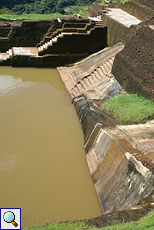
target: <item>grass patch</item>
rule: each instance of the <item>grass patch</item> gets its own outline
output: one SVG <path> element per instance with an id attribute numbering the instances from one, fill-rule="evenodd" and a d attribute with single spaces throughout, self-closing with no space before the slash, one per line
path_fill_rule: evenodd
<path id="1" fill-rule="evenodd" d="M 131 222 L 114 225 L 109 226 L 105 227 L 98 228 L 94 227 L 90 227 L 88 226 L 86 221 L 81 221 L 83 222 L 77 221 L 63 222 L 61 223 L 47 224 L 43 226 L 39 227 L 27 228 L 22 229 L 25 230 L 85 230 L 83 229 L 90 230 L 154 230 L 154 210 L 152 210 L 143 218 L 142 218 L 138 221 L 133 221 Z"/>
<path id="2" fill-rule="evenodd" d="M 117 0 L 112 0 L 112 4 L 118 5 L 119 4 L 119 1 Z M 105 6 L 109 5 L 108 4 L 107 5 L 106 0 L 102 0 L 102 4 Z M 129 0 L 120 0 L 120 3 L 124 3 L 123 4 L 126 2 L 131 1 Z"/>
<path id="3" fill-rule="evenodd" d="M 27 14 L 15 15 L 11 14 L 13 15 L 5 14 L 0 14 L 0 18 L 5 19 L 30 19 L 34 20 L 43 19 L 47 19 L 58 18 L 63 16 L 65 16 L 59 13 L 54 13 L 52 14 Z"/>
<path id="4" fill-rule="evenodd" d="M 142 218 L 138 221 L 129 222 L 127 223 L 119 224 L 115 226 L 110 226 L 102 228 L 99 229 L 103 230 L 154 230 L 154 210 L 152 210 L 152 211 L 148 213 L 148 215 L 143 218 Z M 91 228 L 94 230 L 98 229 L 96 228 Z"/>
<path id="5" fill-rule="evenodd" d="M 10 14 L 0 14 L 0 19 L 8 19 L 12 20 L 16 19 L 17 20 L 28 19 L 32 20 L 47 19 L 58 18 L 62 17 L 69 16 L 72 14 L 74 14 L 70 12 L 70 13 L 63 15 L 57 12 L 58 13 L 48 14 L 25 14 L 25 13 L 20 15 Z M 85 13 L 84 9 L 81 9 L 77 11 L 74 10 L 73 12 L 77 14 L 80 14 L 82 16 L 89 16 Z M 86 9 L 87 9 L 86 5 L 85 7 L 82 7 Z"/>
<path id="6" fill-rule="evenodd" d="M 27 228 L 22 229 L 25 230 L 83 230 L 88 228 L 89 229 L 86 223 L 86 221 L 81 222 L 79 221 L 71 221 L 67 222 L 57 223 L 51 224 L 47 224 L 43 226 L 39 227 L 35 227 L 27 229 Z"/>
<path id="7" fill-rule="evenodd" d="M 153 102 L 142 97 L 139 97 L 135 94 L 129 94 L 131 95 L 126 94 L 124 95 L 119 95 L 110 99 L 102 104 L 101 109 L 105 112 L 110 115 L 115 119 L 120 122 L 131 123 L 138 123 L 145 122 L 146 120 L 154 117 L 154 104 Z"/>

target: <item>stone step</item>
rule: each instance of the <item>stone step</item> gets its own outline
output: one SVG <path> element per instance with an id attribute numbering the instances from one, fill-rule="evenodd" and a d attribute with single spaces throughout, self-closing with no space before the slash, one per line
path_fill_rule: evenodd
<path id="1" fill-rule="evenodd" d="M 109 59 L 106 63 L 107 66 L 109 71 L 111 72 L 112 68 L 112 66 L 109 61 Z"/>
<path id="2" fill-rule="evenodd" d="M 98 80 L 94 73 L 91 73 L 92 79 L 93 77 L 94 82 L 97 82 Z"/>
<path id="3" fill-rule="evenodd" d="M 43 48 L 45 51 L 48 47 L 48 44 L 46 43 L 43 44 Z"/>
<path id="4" fill-rule="evenodd" d="M 8 59 L 9 58 L 12 57 L 13 53 L 12 55 L 12 49 L 10 49 L 6 52 L 7 54 Z"/>
<path id="5" fill-rule="evenodd" d="M 101 68 L 105 75 L 106 75 L 111 71 L 109 71 L 107 66 L 105 62 L 102 66 L 101 64 Z"/>
<path id="6" fill-rule="evenodd" d="M 63 35 L 61 33 L 57 36 L 59 37 L 63 37 Z"/>
<path id="7" fill-rule="evenodd" d="M 8 59 L 8 54 L 6 53 L 0 53 L 0 62 L 1 62 Z"/>
<path id="8" fill-rule="evenodd" d="M 100 75 L 102 79 L 105 75 L 101 68 L 99 67 L 97 67 L 97 71 Z"/>
<path id="9" fill-rule="evenodd" d="M 48 49 L 48 47 L 53 45 L 54 42 L 55 44 L 58 40 L 58 37 L 63 37 L 63 35 L 60 35 L 60 34 L 56 36 L 49 41 L 43 44 L 41 45 L 43 46 L 38 47 L 38 51 L 40 52 L 44 52 L 43 51 Z"/>
<path id="10" fill-rule="evenodd" d="M 84 91 L 85 91 L 81 83 L 79 83 L 76 85 L 81 95 Z"/>
<path id="11" fill-rule="evenodd" d="M 107 61 L 105 64 L 104 62 L 104 67 L 107 71 L 107 73 L 110 73 L 111 72 L 111 68 L 109 67 Z"/>
<path id="12" fill-rule="evenodd" d="M 88 79 L 92 85 L 95 83 L 94 79 L 93 78 L 91 74 L 90 76 L 89 74 Z"/>
<path id="13" fill-rule="evenodd" d="M 104 74 L 105 76 L 107 74 L 107 70 L 104 68 L 104 64 L 102 64 L 98 67 L 100 67 Z"/>
<path id="14" fill-rule="evenodd" d="M 71 94 L 73 94 L 73 97 L 76 97 L 80 95 L 80 93 L 77 87 L 76 86 L 71 90 Z"/>
<path id="15" fill-rule="evenodd" d="M 113 57 L 108 60 L 112 67 L 112 64 L 113 66 L 114 57 Z"/>
<path id="16" fill-rule="evenodd" d="M 97 27 L 103 27 L 103 25 L 104 27 L 103 22 L 96 22 L 95 25 Z"/>
<path id="17" fill-rule="evenodd" d="M 93 72 L 99 81 L 101 78 L 101 76 L 97 70 L 98 69 L 94 70 Z"/>
<path id="18" fill-rule="evenodd" d="M 52 38 L 48 43 L 49 46 L 52 46 L 53 42 L 52 43 Z"/>
<path id="19" fill-rule="evenodd" d="M 87 85 L 87 88 L 91 87 L 92 84 L 91 83 L 87 77 L 85 77 L 84 80 Z"/>
<path id="20" fill-rule="evenodd" d="M 53 38 L 52 37 L 52 42 L 56 43 L 58 39 L 57 36 Z"/>
<path id="21" fill-rule="evenodd" d="M 84 80 L 83 78 L 80 82 L 80 84 L 84 87 L 82 88 L 87 89 L 88 85 L 87 84 Z"/>

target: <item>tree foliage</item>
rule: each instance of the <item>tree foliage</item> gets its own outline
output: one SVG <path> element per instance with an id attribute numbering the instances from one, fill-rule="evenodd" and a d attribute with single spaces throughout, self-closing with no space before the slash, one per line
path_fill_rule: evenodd
<path id="1" fill-rule="evenodd" d="M 11 12 L 16 14 L 29 13 L 45 14 L 58 12 L 63 13 L 65 13 L 65 8 L 69 6 L 69 7 L 75 5 L 81 6 L 84 5 L 90 5 L 94 0 L 52 0 L 0 0 L 0 13 L 4 11 L 5 9 L 5 12 Z"/>

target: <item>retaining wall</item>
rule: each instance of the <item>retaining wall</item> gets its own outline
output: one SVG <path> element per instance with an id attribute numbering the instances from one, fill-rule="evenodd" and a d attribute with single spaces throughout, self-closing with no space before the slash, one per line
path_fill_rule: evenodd
<path id="1" fill-rule="evenodd" d="M 121 9 L 134 16 L 138 18 L 139 20 L 144 21 L 148 20 L 154 16 L 154 10 L 144 5 L 141 5 L 135 2 L 131 1 L 127 2 L 125 4 L 121 4 L 120 7 Z M 148 2 L 147 0 L 146 2 Z"/>
<path id="2" fill-rule="evenodd" d="M 103 21 L 104 26 L 107 26 L 107 38 L 108 46 L 112 46 L 121 41 L 125 43 L 127 42 L 126 36 L 125 36 L 128 31 L 128 28 L 121 24 L 120 22 L 116 21 L 107 15 L 106 14 L 102 14 L 101 16 L 101 20 Z"/>
<path id="3" fill-rule="evenodd" d="M 86 99 L 81 96 L 81 97 L 74 99 L 74 104 L 83 129 L 85 145 L 86 157 L 91 176 L 95 187 L 103 214 L 110 213 L 116 211 L 125 210 L 137 205 L 142 199 L 150 194 L 153 190 L 154 176 L 150 170 L 146 167 L 131 154 L 123 149 L 116 139 L 108 134 L 107 130 L 112 124 L 104 118 L 102 113 L 93 107 L 92 103 L 88 102 Z"/>
<path id="4" fill-rule="evenodd" d="M 154 25 L 153 27 L 146 25 L 143 24 L 137 31 L 136 33 L 125 46 L 123 50 L 116 55 L 113 65 L 112 71 L 114 75 L 117 80 L 127 92 L 132 93 L 136 93 L 153 101 L 154 101 L 154 82 L 153 78 L 154 74 L 154 48 L 153 44 L 154 38 Z"/>
<path id="5" fill-rule="evenodd" d="M 57 19 L 52 19 L 54 20 L 25 20 L 21 22 L 13 22 L 5 21 L 0 22 L 0 29 L 1 33 L 0 40 L 0 52 L 5 52 L 12 47 L 18 46 L 29 47 L 35 47 L 38 42 L 39 44 L 40 40 L 42 40 L 44 36 L 47 32 L 51 25 L 55 25 L 55 24 L 57 21 Z"/>
<path id="6" fill-rule="evenodd" d="M 77 61 L 87 56 L 86 54 L 80 54 L 78 55 L 74 54 L 70 55 L 72 54 L 68 55 L 47 55 L 40 57 L 36 57 L 24 56 L 20 55 L 14 56 L 10 59 L 5 60 L 7 61 L 0 62 L 0 66 L 3 65 L 1 66 L 7 65 L 5 66 L 20 67 L 39 67 L 43 68 L 48 67 L 57 67 L 63 65 L 69 64 Z"/>

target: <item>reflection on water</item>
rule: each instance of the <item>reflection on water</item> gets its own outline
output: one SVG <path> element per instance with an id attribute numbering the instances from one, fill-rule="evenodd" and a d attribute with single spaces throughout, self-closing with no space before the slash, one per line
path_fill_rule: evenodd
<path id="1" fill-rule="evenodd" d="M 85 159 L 83 147 L 83 137 L 80 125 L 73 106 L 69 101 L 64 86 L 59 77 L 56 69 L 40 69 L 1 67 L 0 70 L 0 189 L 0 207 L 21 208 L 22 218 L 22 227 L 29 227 L 35 225 L 41 225 L 46 222 L 55 220 L 58 221 L 91 218 L 102 214 L 100 209 L 94 188 L 89 173 Z"/>

